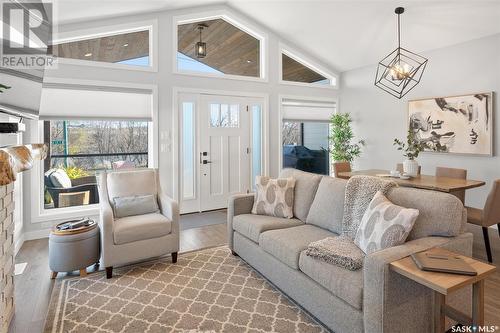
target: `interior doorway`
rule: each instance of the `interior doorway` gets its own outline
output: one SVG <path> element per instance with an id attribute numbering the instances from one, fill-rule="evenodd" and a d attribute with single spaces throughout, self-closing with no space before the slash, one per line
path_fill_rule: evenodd
<path id="1" fill-rule="evenodd" d="M 179 174 L 180 178 L 179 191 L 180 213 L 200 212 L 226 208 L 229 196 L 236 193 L 251 192 L 254 176 L 262 173 L 263 157 L 262 151 L 263 119 L 262 115 L 264 102 L 263 98 L 206 94 L 190 94 L 180 93 L 179 98 Z"/>

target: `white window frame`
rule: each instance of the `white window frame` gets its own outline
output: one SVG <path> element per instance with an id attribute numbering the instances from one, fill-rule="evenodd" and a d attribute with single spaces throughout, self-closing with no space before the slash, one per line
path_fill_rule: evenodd
<path id="1" fill-rule="evenodd" d="M 330 71 L 322 66 L 315 64 L 315 62 L 301 52 L 286 45 L 279 42 L 279 62 L 278 66 L 279 82 L 280 84 L 298 86 L 319 88 L 334 89 L 339 89 L 339 75 Z M 328 84 L 323 84 L 291 81 L 283 80 L 283 62 L 282 55 L 284 54 L 308 68 L 323 76 L 331 82 Z"/>
<path id="2" fill-rule="evenodd" d="M 43 163 L 34 163 L 30 177 L 30 185 L 29 200 L 31 200 L 31 223 L 41 223 L 43 227 L 51 227 L 57 222 L 66 219 L 77 218 L 87 216 L 99 216 L 99 204 L 95 204 L 79 206 L 59 208 L 45 209 L 43 204 L 44 194 L 44 170 Z M 126 88 L 149 89 L 152 93 L 152 121 L 148 122 L 148 168 L 158 168 L 158 89 L 157 85 L 135 84 L 116 82 L 79 80 L 67 79 L 50 79 L 50 84 L 57 82 L 61 84 L 85 85 L 104 86 L 128 89 Z M 35 142 L 44 142 L 43 120 L 32 122 L 35 124 L 31 130 L 31 135 Z M 120 119 L 113 119 L 118 121 Z"/>
<path id="3" fill-rule="evenodd" d="M 282 128 L 284 119 L 283 116 L 284 112 L 283 111 L 283 104 L 284 100 L 288 99 L 299 100 L 303 100 L 309 102 L 318 102 L 335 103 L 335 114 L 338 113 L 339 102 L 338 98 L 311 97 L 304 96 L 288 95 L 279 95 L 279 104 L 278 129 L 278 150 L 279 154 L 278 159 L 278 165 L 277 174 L 279 174 L 283 168 L 283 157 L 282 134 Z M 300 119 L 305 122 L 312 121 L 307 119 L 307 115 L 305 115 L 304 119 Z"/>
<path id="4" fill-rule="evenodd" d="M 158 19 L 143 21 L 107 26 L 101 26 L 97 28 L 93 28 L 57 33 L 52 43 L 57 44 L 92 39 L 117 35 L 148 30 L 149 32 L 149 66 L 136 66 L 132 65 L 79 59 L 63 58 L 57 58 L 56 65 L 61 64 L 95 67 L 118 69 L 151 72 L 158 72 Z M 57 70 L 57 66 L 47 68 L 46 70 Z"/>
<path id="5" fill-rule="evenodd" d="M 227 10 L 221 9 L 222 10 L 209 11 L 177 16 L 173 16 L 173 23 L 172 66 L 173 74 L 182 75 L 236 80 L 260 82 L 268 82 L 268 39 L 267 34 L 239 16 Z M 178 44 L 178 25 L 210 20 L 221 19 L 259 40 L 259 49 L 260 53 L 259 57 L 260 73 L 260 77 L 252 77 L 240 75 L 225 74 L 207 73 L 192 71 L 179 70 L 177 62 Z"/>

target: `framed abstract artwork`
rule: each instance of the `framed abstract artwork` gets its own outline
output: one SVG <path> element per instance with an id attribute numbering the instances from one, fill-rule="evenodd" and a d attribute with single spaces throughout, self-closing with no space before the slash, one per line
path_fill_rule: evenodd
<path id="1" fill-rule="evenodd" d="M 492 117 L 493 92 L 475 94 L 414 100 L 410 100 L 408 107 L 409 112 L 408 119 L 408 125 L 413 131 L 417 140 L 426 146 L 425 151 L 462 154 L 483 155 L 491 156 L 493 152 L 493 129 L 494 125 Z"/>

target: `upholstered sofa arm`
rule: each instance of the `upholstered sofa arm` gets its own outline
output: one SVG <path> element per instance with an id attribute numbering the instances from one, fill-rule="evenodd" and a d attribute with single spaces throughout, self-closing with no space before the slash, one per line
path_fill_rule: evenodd
<path id="1" fill-rule="evenodd" d="M 237 194 L 230 197 L 228 202 L 227 219 L 228 246 L 232 251 L 233 247 L 233 230 L 232 223 L 235 216 L 242 214 L 247 214 L 251 213 L 254 201 L 254 193 L 248 194 Z"/>
<path id="2" fill-rule="evenodd" d="M 179 224 L 180 216 L 178 203 L 169 197 L 165 194 L 161 193 L 158 197 L 159 197 L 160 207 L 162 215 L 163 215 L 172 221 L 172 233 L 179 234 Z"/>
<path id="3" fill-rule="evenodd" d="M 363 270 L 364 282 L 363 298 L 364 320 L 365 332 L 385 333 L 390 332 L 423 332 L 432 330 L 432 293 L 429 289 L 391 270 L 389 266 L 390 263 L 415 253 L 435 247 L 443 248 L 470 256 L 472 252 L 472 234 L 465 233 L 455 237 L 426 237 L 410 241 L 405 244 L 370 254 L 365 258 Z M 470 310 L 470 300 L 465 299 L 467 295 L 467 291 L 448 297 L 449 303 L 453 304 L 467 314 Z"/>
<path id="4" fill-rule="evenodd" d="M 114 245 L 113 226 L 114 220 L 113 211 L 108 199 L 108 195 L 106 181 L 106 174 L 104 173 L 99 176 L 99 202 L 100 208 L 99 225 L 101 232 L 101 236 L 100 240 L 101 244 L 101 265 L 106 267 L 108 264 L 108 253 L 107 248 Z"/>

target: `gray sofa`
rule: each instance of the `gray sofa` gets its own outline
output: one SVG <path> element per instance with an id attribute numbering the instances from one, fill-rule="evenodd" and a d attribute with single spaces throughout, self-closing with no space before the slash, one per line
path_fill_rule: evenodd
<path id="1" fill-rule="evenodd" d="M 334 332 L 428 332 L 432 330 L 432 307 L 433 297 L 430 290 L 390 270 L 389 263 L 416 252 L 435 247 L 441 247 L 467 255 L 472 255 L 472 234 L 464 232 L 466 213 L 461 202 L 454 196 L 438 192 L 398 187 L 391 190 L 387 197 L 398 205 L 419 209 L 420 214 L 405 244 L 380 251 L 369 255 L 365 258 L 363 268 L 357 271 L 351 271 L 308 257 L 304 251 L 309 243 L 330 236 L 336 236 L 342 232 L 343 209 L 346 180 L 312 174 L 293 169 L 284 169 L 279 177 L 295 177 L 294 219 L 285 219 L 251 214 L 254 194 L 242 194 L 231 197 L 228 207 L 228 239 L 230 249 L 258 271 L 276 286 Z M 470 288 L 447 297 L 447 302 L 467 313 L 471 313 Z"/>

